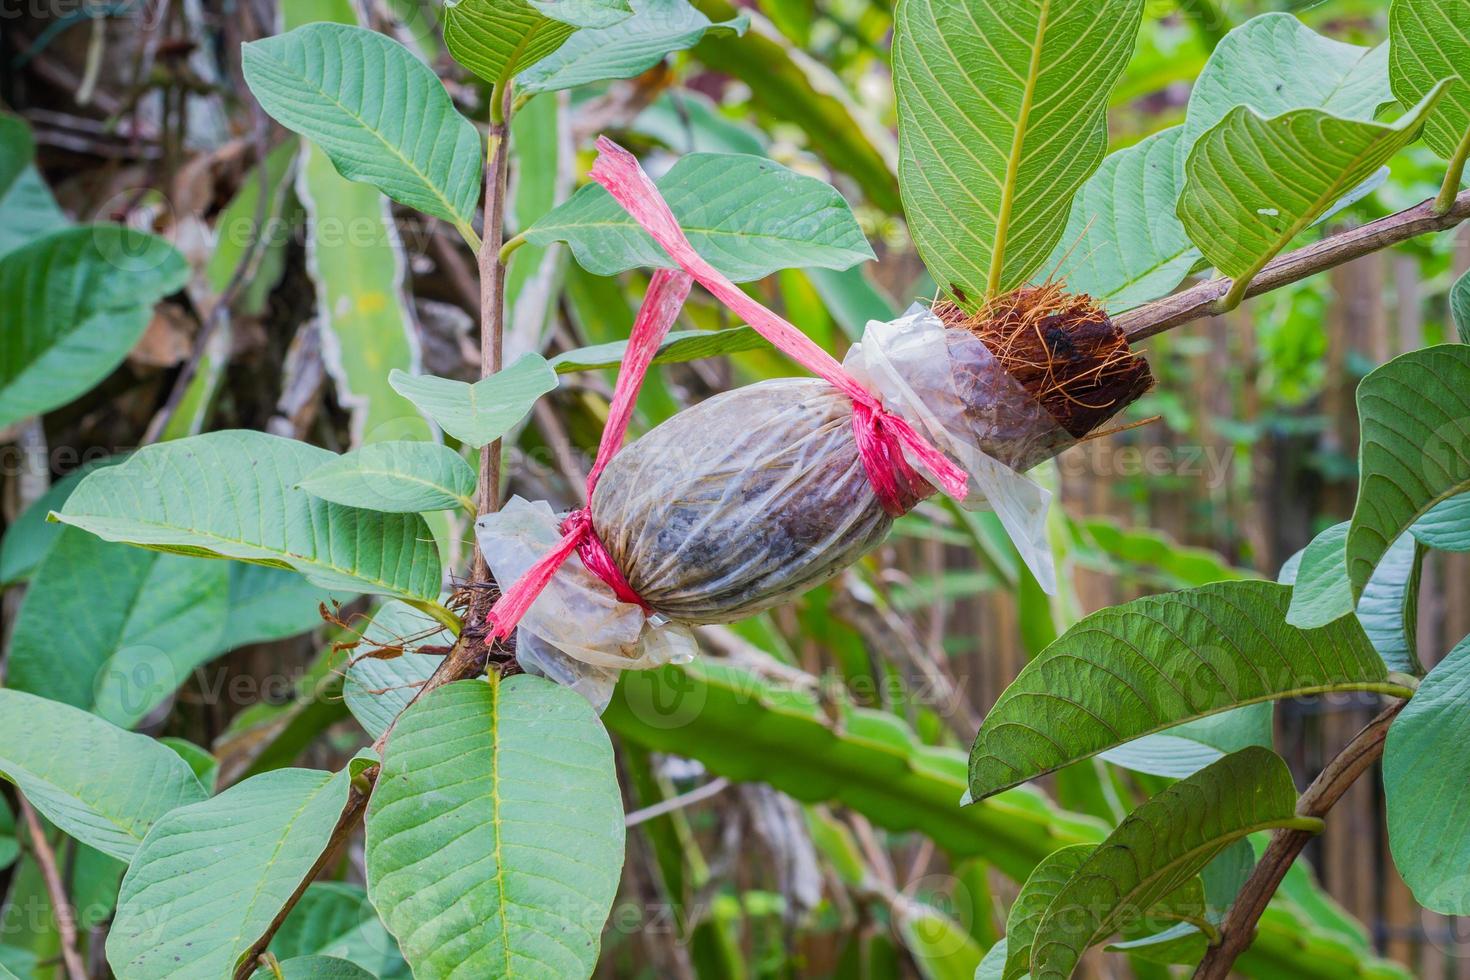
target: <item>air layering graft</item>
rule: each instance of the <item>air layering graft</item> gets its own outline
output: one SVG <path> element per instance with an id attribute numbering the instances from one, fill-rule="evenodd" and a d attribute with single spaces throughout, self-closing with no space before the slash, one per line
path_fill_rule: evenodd
<path id="1" fill-rule="evenodd" d="M 692 658 L 696 649 L 689 625 L 734 621 L 773 607 L 831 578 L 881 542 L 897 517 L 939 490 L 970 508 L 993 508 L 1044 588 L 1055 582 L 1043 530 L 1049 494 L 1021 472 L 1065 449 L 1146 390 L 1151 382 L 1145 361 L 1130 351 L 1120 331 L 1085 297 L 1070 297 L 1057 285 L 1023 289 L 991 303 L 975 318 L 949 305 L 916 306 L 895 321 L 871 324 L 840 365 L 796 328 L 746 295 L 694 251 L 663 201 L 630 154 L 605 139 L 592 174 L 680 266 L 655 273 L 632 333 L 598 456 L 588 480 L 588 507 L 559 518 L 547 504 L 516 500 L 478 523 L 480 546 L 498 582 L 510 585 L 490 614 L 491 635 L 503 637 L 516 629 L 520 662 L 605 702 L 619 671 Z M 717 395 L 668 419 L 621 452 L 620 446 L 643 375 L 693 282 L 697 281 L 776 346 L 820 378 L 772 380 Z"/>

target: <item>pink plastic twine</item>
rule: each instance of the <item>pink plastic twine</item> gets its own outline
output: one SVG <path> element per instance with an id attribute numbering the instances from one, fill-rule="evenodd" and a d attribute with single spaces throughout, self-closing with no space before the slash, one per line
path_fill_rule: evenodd
<path id="1" fill-rule="evenodd" d="M 675 263 L 774 346 L 847 395 L 854 403 L 853 424 L 859 457 L 875 493 L 887 512 L 895 516 L 907 511 L 922 495 L 923 480 L 906 461 L 905 449 L 938 481 L 945 494 L 960 500 L 967 495 L 968 478 L 962 469 L 930 444 L 902 418 L 886 410 L 879 399 L 846 373 L 834 358 L 794 326 L 748 296 L 695 252 L 666 202 L 631 153 L 604 136 L 596 144 L 600 154 L 589 173 L 669 255 Z"/>
<path id="2" fill-rule="evenodd" d="M 597 483 L 604 469 L 622 446 L 636 398 L 660 344 L 671 327 L 691 288 L 691 277 L 683 272 L 663 269 L 654 272 L 630 336 L 594 464 L 587 477 L 586 496 L 589 505 L 572 512 L 561 524 L 562 538 L 554 548 L 535 563 L 497 600 L 487 615 L 488 636 L 499 640 L 508 636 L 571 553 L 576 551 L 586 567 L 610 586 L 620 601 L 639 605 L 647 611 L 649 607 L 628 583 L 594 530 L 589 506 Z"/>

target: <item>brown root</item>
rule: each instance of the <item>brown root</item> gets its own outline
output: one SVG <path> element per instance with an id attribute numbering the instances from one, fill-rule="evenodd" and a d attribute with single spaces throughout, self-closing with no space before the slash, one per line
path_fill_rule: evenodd
<path id="1" fill-rule="evenodd" d="M 933 311 L 949 327 L 966 329 L 980 339 L 1012 377 L 1027 389 L 1071 436 L 1080 439 L 1151 388 L 1153 381 L 1145 358 L 1131 350 L 1123 333 L 1088 295 L 1068 294 L 1060 281 L 1021 288 L 994 299 L 973 317 L 946 299 L 936 304 Z"/>

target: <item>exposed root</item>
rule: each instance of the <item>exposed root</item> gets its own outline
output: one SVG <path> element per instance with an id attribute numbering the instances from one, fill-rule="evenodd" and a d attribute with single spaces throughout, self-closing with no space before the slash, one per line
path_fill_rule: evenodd
<path id="1" fill-rule="evenodd" d="M 1153 381 L 1145 358 L 1131 350 L 1123 334 L 1089 296 L 1068 294 L 1060 281 L 1024 287 L 996 298 L 973 317 L 947 299 L 936 303 L 933 310 L 947 326 L 966 329 L 982 341 L 1012 377 L 1022 384 L 1073 438 L 1081 439 L 1112 415 L 1150 389 Z"/>

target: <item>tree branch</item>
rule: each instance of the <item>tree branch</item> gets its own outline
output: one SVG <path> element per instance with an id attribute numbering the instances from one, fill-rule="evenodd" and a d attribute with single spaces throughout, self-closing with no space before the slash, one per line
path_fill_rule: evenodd
<path id="1" fill-rule="evenodd" d="M 1257 923 L 1287 872 L 1306 844 L 1316 834 L 1306 830 L 1281 829 L 1277 831 L 1230 910 L 1221 928 L 1219 943 L 1210 947 L 1194 975 L 1194 980 L 1226 980 L 1235 961 L 1253 942 Z M 1297 815 L 1318 818 L 1324 817 L 1357 779 L 1381 757 L 1389 725 L 1408 702 L 1400 700 L 1383 711 L 1358 733 L 1321 772 L 1298 800 Z"/>
<path id="2" fill-rule="evenodd" d="M 1436 213 L 1435 202 L 1430 201 L 1351 230 L 1337 234 L 1277 258 L 1265 266 L 1244 292 L 1249 297 L 1273 290 L 1421 235 L 1450 229 L 1470 217 L 1470 190 L 1459 194 L 1444 213 Z M 1216 278 L 1121 314 L 1113 319 L 1130 342 L 1134 343 L 1181 325 L 1219 312 L 1218 304 L 1230 291 L 1234 281 L 1228 278 Z"/>
<path id="3" fill-rule="evenodd" d="M 69 899 L 52 849 L 34 808 L 22 794 L 17 794 L 19 808 L 27 828 L 29 844 L 42 875 L 61 942 L 61 954 L 69 980 L 88 980 L 88 975 L 79 951 L 78 936 L 74 911 Z"/>

